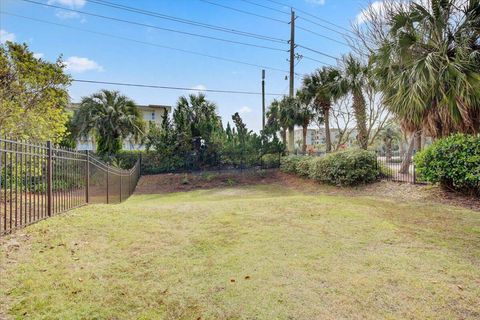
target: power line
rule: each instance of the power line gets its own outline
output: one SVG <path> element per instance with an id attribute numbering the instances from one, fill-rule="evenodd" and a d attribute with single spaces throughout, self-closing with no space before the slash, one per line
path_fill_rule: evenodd
<path id="1" fill-rule="evenodd" d="M 81 83 L 85 83 L 102 84 L 123 86 L 134 87 L 148 88 L 159 89 L 176 90 L 189 91 L 199 91 L 217 93 L 234 94 L 257 95 L 261 95 L 261 92 L 247 91 L 228 90 L 210 89 L 203 89 L 199 90 L 199 89 L 183 87 L 167 86 L 154 85 L 146 84 L 140 84 L 119 82 L 99 81 L 93 80 L 77 79 L 73 79 L 72 81 Z M 283 94 L 277 93 L 265 93 L 267 95 L 278 96 Z"/>
<path id="2" fill-rule="evenodd" d="M 299 18 L 304 20 L 312 24 L 319 26 L 323 28 L 331 31 L 344 36 L 345 37 L 352 39 L 354 38 L 352 36 L 340 31 L 338 31 L 332 28 L 316 22 L 304 17 L 300 16 L 299 17 Z"/>
<path id="3" fill-rule="evenodd" d="M 296 27 L 299 29 L 300 29 L 318 36 L 338 43 L 346 46 L 350 46 L 346 43 L 335 39 L 313 31 L 303 27 L 297 25 Z"/>
<path id="4" fill-rule="evenodd" d="M 311 57 L 300 54 L 303 58 L 309 60 L 313 61 L 326 65 L 333 67 L 334 67 L 336 66 L 329 63 L 319 60 L 312 58 Z"/>
<path id="5" fill-rule="evenodd" d="M 280 20 L 266 16 L 253 13 L 243 10 L 223 5 L 219 4 L 206 0 L 199 0 L 213 5 L 214 5 L 233 10 L 248 14 L 267 19 L 277 21 L 284 22 Z M 296 25 L 296 29 L 297 28 L 324 38 L 346 46 L 350 46 L 346 43 L 332 38 L 311 30 L 307 28 Z M 278 12 L 285 14 L 290 15 L 290 13 L 267 6 L 248 0 L 240 0 L 242 1 L 256 6 L 266 8 Z M 322 27 L 338 33 L 340 32 L 336 31 L 328 27 Z M 307 21 L 311 21 L 300 16 L 296 17 L 301 18 Z M 318 25 L 321 26 L 323 25 L 313 22 Z M 343 34 L 341 35 L 348 36 L 341 33 L 339 34 Z"/>
<path id="6" fill-rule="evenodd" d="M 321 55 L 337 60 L 339 60 L 339 58 L 323 52 L 321 51 L 316 50 L 299 44 L 297 44 L 297 46 L 304 49 L 318 54 Z"/>
<path id="7" fill-rule="evenodd" d="M 273 0 L 266 0 L 269 1 L 269 2 L 284 6 L 291 7 L 302 13 L 306 15 L 314 18 L 318 20 L 326 23 L 343 30 L 347 32 L 353 33 L 352 31 L 339 25 L 332 22 L 326 19 L 322 18 L 319 17 L 308 12 L 304 10 L 299 9 L 287 4 L 283 3 L 279 1 Z"/>
<path id="8" fill-rule="evenodd" d="M 54 5 L 42 3 L 30 0 L 20 0 L 22 1 L 38 5 L 61 9 L 62 10 L 79 13 L 91 16 L 109 20 L 140 26 L 147 27 L 170 32 L 192 36 L 194 36 L 228 43 L 237 44 L 241 45 L 266 49 L 283 52 L 288 51 L 283 49 L 261 45 L 254 44 L 231 40 L 227 39 L 204 35 L 193 33 L 172 29 L 160 27 L 153 25 L 127 20 L 106 16 L 74 9 L 66 8 Z"/>
<path id="9" fill-rule="evenodd" d="M 249 4 L 264 8 L 277 12 L 282 13 L 288 15 L 290 15 L 290 13 L 285 11 L 273 8 L 269 6 L 263 5 L 252 1 L 246 0 L 240 0 L 242 1 Z"/>
<path id="10" fill-rule="evenodd" d="M 200 0 L 200 1 L 213 5 L 220 7 L 238 12 L 240 12 L 249 15 L 254 16 L 272 21 L 275 21 L 284 24 L 288 24 L 288 22 L 278 19 L 267 16 L 254 13 L 244 10 L 228 6 L 210 1 L 206 0 Z"/>
<path id="11" fill-rule="evenodd" d="M 121 10 L 132 12 L 144 15 L 185 24 L 209 29 L 224 32 L 238 35 L 248 37 L 269 41 L 282 43 L 286 43 L 286 40 L 265 35 L 258 34 L 230 28 L 214 25 L 192 20 L 180 18 L 175 16 L 167 15 L 156 12 L 133 7 L 110 2 L 101 0 L 86 0 L 89 2 L 108 7 L 115 8 Z"/>
<path id="12" fill-rule="evenodd" d="M 38 22 L 71 29 L 94 34 L 126 41 L 134 42 L 137 43 L 176 51 L 195 55 L 209 58 L 228 62 L 233 63 L 245 65 L 257 68 L 270 70 L 284 73 L 288 73 L 289 71 L 273 67 L 251 63 L 239 60 L 212 55 L 194 51 L 158 44 L 135 39 L 126 37 L 119 36 L 107 33 L 81 28 L 49 21 L 25 16 L 11 13 L 4 11 L 0 11 L 1 14 L 7 15 Z"/>

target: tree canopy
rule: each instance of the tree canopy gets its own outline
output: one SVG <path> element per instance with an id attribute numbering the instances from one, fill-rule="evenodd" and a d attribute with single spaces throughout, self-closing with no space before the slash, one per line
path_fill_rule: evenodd
<path id="1" fill-rule="evenodd" d="M 10 42 L 0 45 L 0 133 L 13 139 L 27 139 L 40 141 L 47 140 L 59 142 L 66 132 L 66 123 L 68 119 L 65 109 L 69 100 L 67 89 L 71 81 L 70 77 L 64 73 L 64 65 L 60 57 L 53 63 L 35 57 L 26 44 L 19 44 Z"/>

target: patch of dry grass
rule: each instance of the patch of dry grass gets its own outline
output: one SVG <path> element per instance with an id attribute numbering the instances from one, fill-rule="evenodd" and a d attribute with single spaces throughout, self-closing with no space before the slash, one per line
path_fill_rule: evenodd
<path id="1" fill-rule="evenodd" d="M 36 224 L 5 239 L 0 257 L 3 270 L 0 289 L 0 305 L 14 318 L 45 319 L 329 319 L 428 318 L 443 319 L 480 317 L 480 213 L 468 210 L 413 201 L 404 204 L 378 197 L 321 195 L 301 192 L 276 185 L 262 185 L 253 187 L 202 190 L 164 195 L 138 195 L 119 205 L 98 205 L 85 207 Z"/>

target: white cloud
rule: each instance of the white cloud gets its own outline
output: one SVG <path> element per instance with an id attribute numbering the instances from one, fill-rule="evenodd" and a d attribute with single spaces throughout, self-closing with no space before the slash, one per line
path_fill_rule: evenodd
<path id="1" fill-rule="evenodd" d="M 0 44 L 3 43 L 5 43 L 7 41 L 14 41 L 15 39 L 15 34 L 5 31 L 7 30 L 1 29 L 0 30 Z"/>
<path id="2" fill-rule="evenodd" d="M 96 62 L 87 58 L 81 57 L 73 56 L 71 57 L 70 57 L 65 60 L 66 70 L 69 71 L 77 73 L 82 73 L 82 72 L 94 70 L 99 71 L 103 71 L 103 67 Z"/>
<path id="3" fill-rule="evenodd" d="M 238 110 L 239 115 L 240 114 L 243 114 L 252 112 L 252 109 L 251 108 L 247 106 L 244 106 Z"/>
<path id="4" fill-rule="evenodd" d="M 201 84 L 200 84 L 198 85 L 197 85 L 191 88 L 192 89 L 196 90 L 200 92 L 204 92 L 207 89 L 206 86 L 205 86 Z"/>
<path id="5" fill-rule="evenodd" d="M 62 10 L 56 10 L 55 15 L 57 17 L 60 19 L 64 20 L 69 19 L 73 19 L 80 18 L 81 16 L 79 13 L 75 12 L 68 11 Z"/>
<path id="6" fill-rule="evenodd" d="M 44 54 L 42 53 L 34 53 L 33 56 L 34 58 L 39 59 L 43 58 L 44 56 Z"/>
<path id="7" fill-rule="evenodd" d="M 86 4 L 86 0 L 48 0 L 48 2 L 47 3 L 51 5 L 56 4 L 66 6 L 72 8 L 81 8 Z"/>
<path id="8" fill-rule="evenodd" d="M 385 10 L 384 9 L 384 5 L 385 5 L 384 1 L 374 1 L 374 2 L 370 4 L 368 8 L 363 9 L 359 14 L 357 14 L 355 21 L 356 23 L 361 24 L 366 23 L 368 20 L 368 13 L 372 11 L 380 13 Z"/>
<path id="9" fill-rule="evenodd" d="M 304 0 L 308 3 L 316 5 L 324 5 L 326 0 Z"/>

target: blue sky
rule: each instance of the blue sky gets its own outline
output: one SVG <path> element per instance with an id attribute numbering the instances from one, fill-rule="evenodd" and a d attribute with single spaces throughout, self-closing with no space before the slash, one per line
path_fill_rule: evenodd
<path id="1" fill-rule="evenodd" d="M 53 60 L 62 55 L 73 78 L 104 81 L 123 82 L 197 88 L 249 91 L 259 92 L 261 88 L 261 69 L 257 68 L 118 39 L 2 14 L 0 18 L 0 34 L 3 42 L 7 39 L 27 43 L 33 52 L 48 60 Z M 4 12 L 138 40 L 159 45 L 164 45 L 281 69 L 288 70 L 288 52 L 268 50 L 172 33 L 145 26 L 132 25 L 17 0 L 0 0 L 0 10 Z M 212 5 L 200 0 L 178 0 L 140 1 L 109 0 L 116 3 L 177 17 L 269 36 L 281 39 L 289 39 L 289 25 Z M 288 50 L 288 45 L 220 32 L 107 7 L 84 0 L 32 0 L 38 2 L 133 21 L 143 24 L 217 37 Z M 367 2 L 362 0 L 278 0 L 348 29 Z M 82 97 L 103 88 L 119 90 L 140 104 L 161 104 L 174 105 L 178 97 L 189 92 L 76 83 L 69 88 L 72 101 L 77 102 Z M 261 128 L 261 96 L 207 93 L 208 98 L 216 103 L 225 124 L 233 113 L 239 111 L 250 129 L 257 131 Z M 288 15 L 247 3 L 253 2 L 284 11 L 290 9 L 265 0 L 207 0 L 223 5 L 284 21 L 290 20 Z M 297 28 L 295 41 L 299 44 L 337 57 L 349 50 L 346 46 Z M 317 20 L 298 11 L 297 26 L 344 42 L 341 35 L 304 20 L 306 18 L 333 28 L 338 31 L 342 30 Z M 266 70 L 266 91 L 272 93 L 288 93 L 288 83 L 283 72 Z M 305 59 L 298 61 L 295 72 L 302 74 L 310 72 L 323 64 Z M 335 64 L 335 60 L 298 47 L 297 52 L 306 56 L 329 63 Z M 295 79 L 296 89 L 300 84 L 300 79 Z M 274 98 L 267 95 L 267 104 Z"/>

